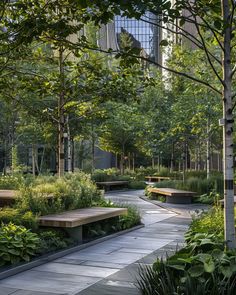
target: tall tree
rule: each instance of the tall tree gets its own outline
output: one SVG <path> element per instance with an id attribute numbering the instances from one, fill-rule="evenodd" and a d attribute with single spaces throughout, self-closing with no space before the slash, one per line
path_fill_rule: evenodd
<path id="1" fill-rule="evenodd" d="M 178 70 L 148 59 L 148 57 L 139 55 L 131 48 L 122 53 L 126 56 L 136 57 L 154 64 L 172 73 L 188 78 L 209 88 L 217 95 L 222 98 L 223 106 L 223 118 L 220 123 L 223 127 L 223 143 L 224 177 L 225 239 L 228 248 L 236 248 L 234 216 L 233 164 L 233 112 L 234 106 L 233 99 L 235 96 L 232 85 L 232 80 L 236 72 L 235 61 L 235 37 L 234 33 L 236 21 L 235 15 L 236 7 L 235 1 L 227 0 L 217 0 L 211 1 L 201 0 L 197 1 L 183 0 L 162 0 L 152 1 L 146 0 L 118 1 L 113 0 L 107 1 L 102 1 L 94 0 L 93 5 L 99 6 L 105 16 L 112 17 L 112 15 L 120 13 L 126 16 L 142 19 L 146 11 L 150 11 L 158 17 L 158 22 L 155 23 L 151 20 L 143 19 L 152 25 L 160 27 L 177 36 L 185 42 L 193 45 L 193 47 L 201 49 L 204 53 L 210 67 L 210 71 L 217 79 L 218 83 L 214 84 L 191 73 Z M 217 48 L 217 54 L 212 52 L 212 42 Z M 168 40 L 162 40 L 161 45 L 168 45 Z M 203 35 L 206 31 L 208 34 L 207 38 Z M 188 27 L 194 28 L 190 31 Z"/>

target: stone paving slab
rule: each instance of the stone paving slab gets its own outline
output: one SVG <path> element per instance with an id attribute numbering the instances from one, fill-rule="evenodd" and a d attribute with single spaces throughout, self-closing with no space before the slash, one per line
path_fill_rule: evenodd
<path id="1" fill-rule="evenodd" d="M 4 287 L 0 287 L 0 295 L 10 295 L 17 291 L 18 290 L 14 288 Z"/>

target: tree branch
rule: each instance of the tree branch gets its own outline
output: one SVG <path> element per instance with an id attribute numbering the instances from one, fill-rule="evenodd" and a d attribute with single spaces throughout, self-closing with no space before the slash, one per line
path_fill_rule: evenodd
<path id="1" fill-rule="evenodd" d="M 206 44 L 202 35 L 200 31 L 199 27 L 197 23 L 197 20 L 195 23 L 195 24 L 198 34 L 200 37 L 201 38 L 204 49 L 204 50 L 206 54 L 207 59 L 213 71 L 221 83 L 223 85 L 224 85 L 224 81 L 222 79 L 219 75 L 212 62 L 210 57 L 208 53 L 208 48 L 207 50 Z M 196 15 L 195 18 L 196 19 Z"/>

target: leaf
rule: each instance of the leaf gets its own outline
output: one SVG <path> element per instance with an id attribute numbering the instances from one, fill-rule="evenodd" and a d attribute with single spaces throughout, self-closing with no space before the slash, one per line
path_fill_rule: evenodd
<path id="1" fill-rule="evenodd" d="M 165 39 L 164 39 L 158 44 L 161 46 L 168 46 L 169 44 L 169 42 Z"/>
<path id="2" fill-rule="evenodd" d="M 214 272 L 215 268 L 215 264 L 213 260 L 209 260 L 209 261 L 204 263 L 204 268 L 206 272 L 210 273 Z"/>
<path id="3" fill-rule="evenodd" d="M 203 265 L 196 265 L 192 267 L 191 267 L 188 271 L 191 277 L 197 277 L 201 276 L 204 272 L 204 268 Z"/>
<path id="4" fill-rule="evenodd" d="M 214 23 L 215 28 L 219 30 L 221 29 L 222 25 L 221 21 L 219 20 L 215 20 Z"/>

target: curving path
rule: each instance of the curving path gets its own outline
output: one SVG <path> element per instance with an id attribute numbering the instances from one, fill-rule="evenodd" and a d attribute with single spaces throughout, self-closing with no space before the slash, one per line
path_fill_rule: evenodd
<path id="1" fill-rule="evenodd" d="M 188 226 L 190 219 L 189 212 L 191 205 L 181 205 L 171 209 L 161 207 L 156 204 L 148 202 L 140 197 L 143 197 L 143 191 L 128 191 L 124 192 L 114 192 L 106 194 L 106 198 L 118 203 L 127 203 L 135 206 L 140 210 L 145 227 L 130 232 L 105 241 L 65 256 L 64 257 L 42 265 L 0 281 L 0 295 L 43 295 L 64 294 L 71 295 L 75 294 L 84 295 L 110 295 L 121 294 L 126 295 L 139 294 L 135 284 L 140 264 L 149 264 L 153 262 L 157 256 L 165 255 L 167 252 L 175 250 L 177 246 L 183 242 L 183 236 Z"/>

